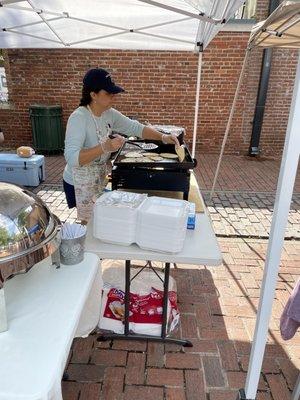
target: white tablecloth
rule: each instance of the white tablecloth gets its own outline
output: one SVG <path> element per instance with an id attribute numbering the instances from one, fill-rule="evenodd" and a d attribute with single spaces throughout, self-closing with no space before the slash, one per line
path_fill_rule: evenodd
<path id="1" fill-rule="evenodd" d="M 9 330 L 0 334 L 0 400 L 62 400 L 61 380 L 72 342 L 74 337 L 86 335 L 97 326 L 100 313 L 102 282 L 100 263 L 99 259 L 95 254 L 86 253 L 83 263 L 71 266 L 62 266 L 58 270 L 50 264 L 50 259 L 45 260 L 36 266 L 26 274 L 17 276 L 5 283 L 5 293 Z"/>

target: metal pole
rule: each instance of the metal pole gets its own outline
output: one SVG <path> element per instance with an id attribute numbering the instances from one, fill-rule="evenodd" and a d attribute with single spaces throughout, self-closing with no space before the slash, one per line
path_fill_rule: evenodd
<path id="1" fill-rule="evenodd" d="M 181 14 L 186 15 L 190 17 L 195 18 L 201 21 L 206 21 L 210 23 L 211 24 L 217 25 L 223 22 L 221 19 L 216 19 L 212 17 L 207 16 L 204 12 L 198 11 L 198 13 L 191 12 L 186 10 L 175 7 L 165 4 L 159 2 L 154 0 L 138 0 L 138 1 L 149 4 L 154 6 Z"/>
<path id="2" fill-rule="evenodd" d="M 295 387 L 292 394 L 291 400 L 299 400 L 300 396 L 300 375 L 299 373 L 298 377 Z"/>
<path id="3" fill-rule="evenodd" d="M 198 120 L 199 108 L 200 88 L 201 79 L 202 63 L 202 58 L 203 50 L 204 49 L 200 48 L 198 60 L 198 70 L 197 77 L 196 98 L 195 106 L 194 123 L 193 137 L 192 148 L 192 158 L 196 157 L 195 156 L 196 140 L 197 132 Z"/>
<path id="4" fill-rule="evenodd" d="M 272 48 L 263 50 L 263 55 L 259 85 L 254 116 L 253 120 L 253 124 L 251 137 L 248 151 L 248 155 L 252 156 L 259 155 L 260 151 L 259 149 L 259 145 L 264 115 L 266 100 L 267 97 L 269 80 L 271 68 L 272 55 L 273 51 Z"/>
<path id="5" fill-rule="evenodd" d="M 130 272 L 131 262 L 130 260 L 126 260 L 125 263 L 125 314 L 124 323 L 125 325 L 124 330 L 125 336 L 129 335 L 129 316 L 130 296 Z"/>
<path id="6" fill-rule="evenodd" d="M 284 236 L 288 218 L 289 212 L 298 165 L 300 150 L 300 137 L 299 133 L 300 119 L 300 113 L 296 110 L 300 110 L 300 55 L 299 53 L 293 96 L 291 105 L 287 130 L 277 189 L 267 253 L 257 318 L 246 383 L 245 387 L 246 399 L 255 399 L 258 385 L 268 332 L 269 323 L 276 286 L 281 254 L 284 242 Z"/>
<path id="7" fill-rule="evenodd" d="M 0 290 L 0 333 L 5 331 L 8 329 L 7 322 L 6 308 L 5 301 L 5 297 L 4 290 L 2 287 Z"/>
<path id="8" fill-rule="evenodd" d="M 268 87 L 271 68 L 272 54 L 273 50 L 271 48 L 263 50 L 263 56 L 261 68 L 260 79 L 258 91 L 254 116 L 253 120 L 253 124 L 251 138 L 248 153 L 251 156 L 259 155 L 259 145 L 262 127 L 266 101 L 268 91 Z M 269 15 L 277 8 L 279 4 L 279 0 L 270 0 L 268 14 Z"/>
<path id="9" fill-rule="evenodd" d="M 164 285 L 163 304 L 162 324 L 161 337 L 163 339 L 165 339 L 167 331 L 168 311 L 168 295 L 169 281 L 170 267 L 170 263 L 165 263 L 164 278 Z"/>
<path id="10" fill-rule="evenodd" d="M 249 52 L 247 49 L 246 52 L 243 63 L 236 90 L 229 117 L 227 124 L 226 130 L 224 136 L 220 153 L 216 170 L 212 187 L 210 194 L 210 199 L 212 198 L 217 180 L 224 150 L 227 139 L 231 125 L 232 120 L 234 113 L 237 100 L 244 73 L 245 68 L 247 63 Z"/>

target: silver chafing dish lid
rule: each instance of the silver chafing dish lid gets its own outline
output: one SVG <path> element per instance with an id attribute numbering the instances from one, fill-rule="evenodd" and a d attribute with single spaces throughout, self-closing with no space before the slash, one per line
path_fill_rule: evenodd
<path id="1" fill-rule="evenodd" d="M 13 184 L 0 182 L 0 286 L 6 277 L 20 272 L 17 270 L 28 270 L 33 264 L 50 255 L 57 249 L 57 245 L 53 246 L 53 239 L 56 239 L 59 220 L 52 214 L 48 208 L 39 197 L 28 190 L 20 187 Z M 16 258 L 19 262 L 15 262 Z"/>

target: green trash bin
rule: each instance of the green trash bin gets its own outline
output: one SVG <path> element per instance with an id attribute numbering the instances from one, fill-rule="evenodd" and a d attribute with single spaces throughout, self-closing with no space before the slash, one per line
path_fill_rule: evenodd
<path id="1" fill-rule="evenodd" d="M 62 120 L 62 107 L 58 105 L 49 106 L 45 105 L 30 105 L 29 112 L 32 126 L 33 148 L 38 152 L 55 152 L 63 150 L 64 146 L 64 134 Z"/>

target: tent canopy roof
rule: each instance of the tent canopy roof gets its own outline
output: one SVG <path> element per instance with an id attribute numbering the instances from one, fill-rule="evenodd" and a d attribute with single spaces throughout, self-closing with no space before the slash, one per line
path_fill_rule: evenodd
<path id="1" fill-rule="evenodd" d="M 222 27 L 233 15 L 238 8 L 243 4 L 243 0 L 121 0 L 50 0 L 0 0 L 0 48 L 90 48 L 140 50 L 178 50 L 195 51 L 199 42 L 205 48 Z"/>
<path id="2" fill-rule="evenodd" d="M 250 49 L 257 46 L 266 47 L 300 48 L 300 0 L 296 0 L 292 1 L 283 1 L 281 5 L 265 20 L 257 24 L 253 27 L 248 45 L 249 50 Z"/>

